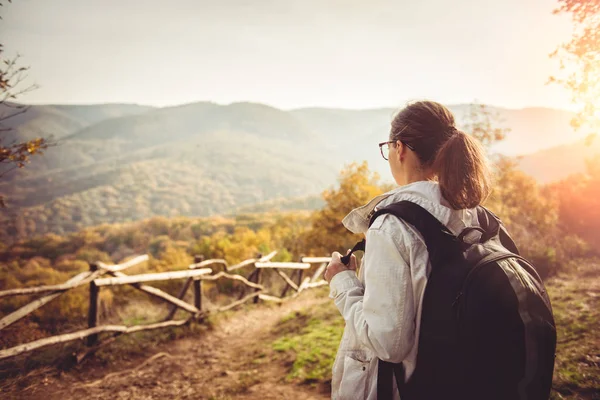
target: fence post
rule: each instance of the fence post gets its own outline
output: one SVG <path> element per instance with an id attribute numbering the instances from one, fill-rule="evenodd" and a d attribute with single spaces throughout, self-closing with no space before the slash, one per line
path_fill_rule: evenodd
<path id="1" fill-rule="evenodd" d="M 302 283 L 303 274 L 304 270 L 303 269 L 299 269 L 298 272 L 298 274 L 297 285 L 299 289 Z M 300 262 L 301 263 L 303 258 L 306 256 L 304 255 L 300 255 L 298 262 Z"/>
<path id="2" fill-rule="evenodd" d="M 97 326 L 98 318 L 99 291 L 99 287 L 91 280 L 89 291 L 89 298 L 88 321 L 88 328 L 92 328 Z M 87 346 L 91 346 L 95 345 L 98 339 L 98 335 L 94 334 L 87 337 Z M 89 267 L 91 273 L 93 273 L 99 269 L 96 263 L 92 263 Z"/>
<path id="3" fill-rule="evenodd" d="M 194 280 L 193 284 L 194 288 L 194 304 L 197 309 L 202 310 L 202 281 L 199 279 L 195 280 Z M 194 263 L 199 263 L 205 260 L 203 255 L 198 255 L 194 257 Z"/>
<path id="4" fill-rule="evenodd" d="M 262 269 L 258 268 L 256 270 L 255 284 L 260 284 L 260 281 Z M 258 303 L 259 299 L 259 298 L 257 295 L 255 298 L 254 296 L 253 302 L 254 304 Z M 256 259 L 260 259 L 262 258 L 262 254 L 260 252 L 258 255 L 257 253 Z M 255 289 L 255 292 L 257 292 L 261 290 L 262 289 Z"/>

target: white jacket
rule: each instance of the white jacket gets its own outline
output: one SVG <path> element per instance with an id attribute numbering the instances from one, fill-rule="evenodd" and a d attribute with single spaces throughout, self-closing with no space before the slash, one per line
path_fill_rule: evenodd
<path id="1" fill-rule="evenodd" d="M 376 209 L 403 200 L 408 200 L 423 207 L 457 235 L 467 226 L 479 226 L 476 210 L 453 210 L 441 195 L 438 183 L 428 181 L 419 181 L 393 190 L 375 198 L 365 205 L 350 212 L 343 220 L 344 227 L 355 233 L 366 233 L 366 250 L 358 276 L 352 271 L 344 271 L 334 276 L 330 283 L 330 294 L 346 323 L 344 332 L 333 367 L 332 390 L 332 400 L 377 399 L 377 381 L 378 359 L 395 363 L 403 362 L 407 379 L 414 373 L 417 354 L 422 299 L 430 268 L 429 258 L 422 236 L 410 225 L 392 215 L 380 215 L 368 229 L 369 218 Z M 395 399 L 399 398 L 397 390 L 394 386 Z"/>

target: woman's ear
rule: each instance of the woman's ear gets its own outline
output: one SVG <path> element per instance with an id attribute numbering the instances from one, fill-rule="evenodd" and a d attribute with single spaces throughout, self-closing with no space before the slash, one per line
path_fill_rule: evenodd
<path id="1" fill-rule="evenodd" d="M 404 160 L 405 159 L 406 147 L 402 142 L 398 140 L 395 145 L 395 149 L 397 153 L 398 161 L 402 163 Z"/>

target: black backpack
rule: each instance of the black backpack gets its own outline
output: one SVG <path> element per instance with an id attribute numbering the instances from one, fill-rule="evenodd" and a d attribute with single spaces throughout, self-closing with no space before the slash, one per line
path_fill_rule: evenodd
<path id="1" fill-rule="evenodd" d="M 379 359 L 377 389 L 378 399 L 392 399 L 394 375 L 402 400 L 429 400 L 446 399 L 469 400 L 547 400 L 550 394 L 555 357 L 556 332 L 551 305 L 542 281 L 532 265 L 519 255 L 517 247 L 498 218 L 484 207 L 477 208 L 480 227 L 469 227 L 456 236 L 426 210 L 411 201 L 401 201 L 376 211 L 370 221 L 370 225 L 381 214 L 392 214 L 415 227 L 423 236 L 430 258 L 431 270 L 424 293 L 416 367 L 410 379 L 406 383 L 402 364 L 393 364 Z M 470 243 L 469 235 L 474 229 L 482 234 L 478 242 Z"/>

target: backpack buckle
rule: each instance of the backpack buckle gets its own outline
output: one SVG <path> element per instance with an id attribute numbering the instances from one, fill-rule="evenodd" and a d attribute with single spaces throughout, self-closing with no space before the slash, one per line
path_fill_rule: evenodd
<path id="1" fill-rule="evenodd" d="M 463 229 L 457 237 L 457 240 L 463 249 L 463 251 L 466 250 L 474 244 L 484 243 L 489 239 L 486 234 L 486 232 L 483 228 L 479 227 L 468 227 Z M 466 236 L 475 231 L 481 232 L 481 236 L 477 240 L 473 241 L 465 241 Z"/>
<path id="2" fill-rule="evenodd" d="M 351 255 L 356 251 L 365 251 L 366 243 L 366 239 L 362 239 L 361 241 L 357 242 L 347 255 L 341 257 L 341 262 L 345 265 L 347 266 L 349 264 Z"/>

